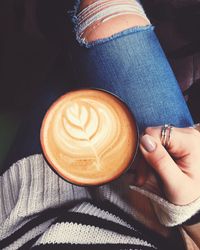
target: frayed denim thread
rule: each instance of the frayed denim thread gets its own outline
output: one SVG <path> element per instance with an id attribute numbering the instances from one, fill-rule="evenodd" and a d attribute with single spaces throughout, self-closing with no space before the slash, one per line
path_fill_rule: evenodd
<path id="1" fill-rule="evenodd" d="M 79 8 L 80 4 L 82 0 L 76 0 L 74 6 L 72 10 L 70 10 L 67 12 L 71 19 L 72 23 L 74 26 L 74 32 L 76 36 L 76 39 L 80 45 L 81 46 L 85 46 L 83 47 L 89 48 L 111 41 L 118 38 L 122 36 L 131 35 L 129 34 L 136 33 L 142 31 L 150 31 L 154 30 L 154 26 L 152 25 L 141 26 L 137 26 L 130 28 L 124 30 L 120 32 L 118 32 L 108 37 L 102 39 L 98 39 L 94 41 L 90 42 L 86 41 L 86 39 L 82 38 L 80 38 L 78 30 L 79 28 L 77 22 L 77 15 Z"/>
<path id="2" fill-rule="evenodd" d="M 69 16 L 71 20 L 73 25 L 74 25 L 74 30 L 73 30 L 76 35 L 76 39 L 77 37 L 78 29 L 77 25 L 78 27 L 77 22 L 77 15 L 79 8 L 80 4 L 82 0 L 75 0 L 75 2 L 74 6 L 72 10 L 67 11 L 67 13 Z"/>
<path id="3" fill-rule="evenodd" d="M 114 40 L 123 36 L 126 36 L 135 33 L 143 31 L 150 31 L 154 30 L 154 26 L 150 25 L 146 25 L 148 26 L 136 26 L 132 28 L 129 28 L 117 33 L 105 38 L 99 39 L 96 40 L 91 42 L 87 42 L 86 40 L 79 38 L 81 37 L 76 37 L 77 40 L 81 46 L 85 46 L 86 48 L 90 48 L 95 46 L 98 45 Z"/>

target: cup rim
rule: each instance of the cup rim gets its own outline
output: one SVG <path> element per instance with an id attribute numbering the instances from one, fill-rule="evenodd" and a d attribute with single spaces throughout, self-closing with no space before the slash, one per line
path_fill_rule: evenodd
<path id="1" fill-rule="evenodd" d="M 99 187 L 104 185 L 109 184 L 115 181 L 116 181 L 126 173 L 129 171 L 129 170 L 133 165 L 135 161 L 135 159 L 138 153 L 139 145 L 139 130 L 138 126 L 137 121 L 134 114 L 127 103 L 120 97 L 116 94 L 102 88 L 88 87 L 79 87 L 71 89 L 67 92 L 66 92 L 61 95 L 51 103 L 51 104 L 46 111 L 43 117 L 41 126 L 40 127 L 40 143 L 42 151 L 42 154 L 49 167 L 53 170 L 53 172 L 63 179 L 65 181 L 73 185 L 81 187 Z M 75 183 L 69 180 L 64 178 L 52 165 L 48 159 L 45 153 L 44 154 L 42 139 L 41 140 L 42 135 L 42 131 L 43 125 L 46 115 L 52 106 L 60 99 L 68 93 L 71 92 L 80 91 L 83 90 L 95 90 L 99 91 L 104 92 L 113 96 L 123 103 L 123 104 L 128 110 L 132 116 L 133 119 L 135 124 L 136 136 L 136 140 L 135 151 L 129 165 L 118 175 L 111 180 L 98 184 L 81 184 Z"/>

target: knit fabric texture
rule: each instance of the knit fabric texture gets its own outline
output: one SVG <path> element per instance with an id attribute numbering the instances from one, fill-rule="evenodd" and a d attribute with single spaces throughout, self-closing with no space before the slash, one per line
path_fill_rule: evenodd
<path id="1" fill-rule="evenodd" d="M 175 205 L 160 197 L 148 191 L 138 187 L 132 186 L 131 189 L 136 191 L 144 195 L 149 198 L 152 202 L 155 211 L 161 224 L 171 227 L 171 226 L 175 226 L 181 224 L 190 218 L 200 210 L 200 198 L 197 199 L 191 203 L 183 206 Z"/>
<path id="2" fill-rule="evenodd" d="M 170 242 L 162 236 L 144 226 L 148 222 L 148 218 L 144 219 L 134 208 L 133 204 L 129 205 L 125 198 L 129 185 L 121 178 L 111 184 L 93 188 L 81 187 L 70 184 L 58 176 L 46 163 L 42 155 L 35 155 L 23 159 L 14 164 L 11 168 L 4 173 L 0 180 L 0 249 L 28 249 L 32 248 L 39 249 L 124 249 L 170 249 Z M 172 220 L 171 216 L 171 210 L 175 209 L 177 214 L 178 208 L 158 197 L 151 196 L 138 188 L 135 192 L 141 192 L 152 200 L 161 221 L 167 223 Z M 183 206 L 179 217 L 184 218 L 192 216 L 195 210 L 192 204 L 187 207 L 187 216 L 183 215 L 184 211 Z M 169 211 L 169 217 L 163 215 L 163 207 L 165 208 L 165 212 Z M 195 209 L 199 201 L 195 201 Z M 163 206 L 158 206 L 162 203 L 167 205 Z M 183 221 L 177 219 L 176 222 Z"/>

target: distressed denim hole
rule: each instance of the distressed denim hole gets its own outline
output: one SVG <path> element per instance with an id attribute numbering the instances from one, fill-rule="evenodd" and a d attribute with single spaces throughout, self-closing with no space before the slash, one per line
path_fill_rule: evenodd
<path id="1" fill-rule="evenodd" d="M 142 30 L 145 30 L 151 27 L 150 21 L 148 19 L 142 7 L 138 1 L 134 0 L 100 0 L 92 2 L 87 5 L 88 0 L 77 1 L 72 12 L 70 12 L 72 15 L 72 20 L 74 24 L 74 29 L 76 34 L 76 38 L 80 45 L 84 45 L 89 48 L 90 47 L 113 38 L 117 37 L 118 34 L 124 34 L 125 29 L 130 31 L 130 32 Z"/>

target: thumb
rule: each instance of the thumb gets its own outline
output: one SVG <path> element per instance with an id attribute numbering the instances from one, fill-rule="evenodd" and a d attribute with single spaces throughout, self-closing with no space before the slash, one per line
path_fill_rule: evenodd
<path id="1" fill-rule="evenodd" d="M 165 188 L 173 189 L 183 176 L 183 174 L 181 170 L 176 164 L 169 154 L 163 146 L 160 141 L 157 140 L 153 137 L 147 134 L 146 134 L 141 137 L 140 144 L 140 148 L 142 153 L 146 160 L 158 174 L 163 182 Z"/>

